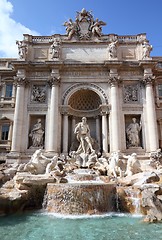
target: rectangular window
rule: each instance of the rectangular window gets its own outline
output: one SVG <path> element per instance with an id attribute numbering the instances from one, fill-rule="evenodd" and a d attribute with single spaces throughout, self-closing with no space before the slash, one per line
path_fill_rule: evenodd
<path id="1" fill-rule="evenodd" d="M 5 124 L 3 125 L 2 126 L 1 139 L 2 140 L 8 140 L 9 128 L 9 124 Z"/>
<path id="2" fill-rule="evenodd" d="M 7 98 L 11 98 L 12 96 L 12 94 L 13 84 L 9 83 L 7 85 L 6 83 L 6 88 L 5 97 Z"/>

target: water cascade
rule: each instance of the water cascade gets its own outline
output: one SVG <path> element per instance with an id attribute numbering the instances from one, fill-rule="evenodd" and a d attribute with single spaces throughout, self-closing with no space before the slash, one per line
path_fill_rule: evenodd
<path id="1" fill-rule="evenodd" d="M 47 188 L 46 195 L 44 199 L 44 206 L 46 211 L 51 212 L 65 214 L 98 214 L 102 213 L 111 212 L 115 210 L 115 204 L 116 188 L 116 184 L 112 183 L 105 183 L 102 181 L 97 179 L 96 175 L 87 172 L 86 169 L 80 169 L 77 173 L 68 177 L 70 179 L 68 183 L 64 184 L 57 184 L 51 183 L 47 184 Z"/>

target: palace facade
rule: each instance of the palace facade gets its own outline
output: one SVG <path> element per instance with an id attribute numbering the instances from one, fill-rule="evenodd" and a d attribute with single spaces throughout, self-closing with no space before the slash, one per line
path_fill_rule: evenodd
<path id="1" fill-rule="evenodd" d="M 50 156 L 62 153 L 66 155 L 76 149 L 77 140 L 74 134 L 75 125 L 80 121 L 82 117 L 86 117 L 96 149 L 103 155 L 108 155 L 113 152 L 118 151 L 127 154 L 134 152 L 142 156 L 146 156 L 162 147 L 162 57 L 150 57 L 152 47 L 144 34 L 120 36 L 116 34 L 102 34 L 102 28 L 105 24 L 104 22 L 93 18 L 92 13 L 83 9 L 77 13 L 75 21 L 71 20 L 64 23 L 66 30 L 66 35 L 55 34 L 51 36 L 32 36 L 24 33 L 24 40 L 16 42 L 18 46 L 19 58 L 0 59 L 0 155 L 0 159 L 10 162 L 17 160 L 24 161 L 38 148 L 44 149 L 44 153 Z M 134 130 L 137 131 L 138 138 L 134 144 L 128 130 L 131 124 L 135 124 Z"/>

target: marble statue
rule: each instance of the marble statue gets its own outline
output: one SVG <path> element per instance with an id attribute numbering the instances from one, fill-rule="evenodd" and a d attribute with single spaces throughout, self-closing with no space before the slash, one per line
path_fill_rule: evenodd
<path id="1" fill-rule="evenodd" d="M 102 33 L 102 27 L 100 27 L 106 25 L 106 23 L 102 21 L 98 21 L 100 20 L 97 18 L 96 19 L 92 25 L 91 26 L 91 30 L 93 35 L 95 36 L 95 35 L 99 37 L 101 37 Z"/>
<path id="2" fill-rule="evenodd" d="M 76 134 L 77 138 L 77 139 L 80 143 L 80 144 L 76 152 L 76 154 L 85 153 L 94 152 L 94 149 L 92 147 L 92 143 L 90 133 L 90 129 L 87 123 L 87 121 L 86 117 L 83 117 L 81 122 L 78 123 L 75 128 L 74 133 Z"/>
<path id="3" fill-rule="evenodd" d="M 108 171 L 108 175 L 110 174 L 114 176 L 116 179 L 118 174 L 118 172 L 121 178 L 122 176 L 122 169 L 120 167 L 119 163 L 120 159 L 120 155 L 119 152 L 113 152 L 108 160 L 109 160 Z"/>
<path id="4" fill-rule="evenodd" d="M 45 174 L 50 174 L 52 170 L 53 171 L 55 168 L 58 160 L 58 156 L 54 156 L 48 164 L 47 163 Z"/>
<path id="5" fill-rule="evenodd" d="M 125 176 L 132 176 L 132 175 L 137 173 L 142 172 L 140 163 L 138 159 L 137 160 L 137 155 L 136 153 L 132 153 L 131 155 L 126 156 L 124 155 L 123 157 L 129 160 L 127 160 L 127 165 L 126 169 Z"/>
<path id="6" fill-rule="evenodd" d="M 141 129 L 141 122 L 139 125 L 136 121 L 136 118 L 132 118 L 132 123 L 130 123 L 126 129 L 127 139 L 128 137 L 128 142 L 127 146 L 130 147 L 138 147 L 140 143 L 139 134 L 139 133 Z"/>
<path id="7" fill-rule="evenodd" d="M 28 172 L 32 174 L 43 174 L 45 172 L 46 166 L 46 162 L 41 162 L 40 159 L 42 156 L 42 151 L 43 150 L 39 149 L 35 151 L 30 160 L 27 164 L 26 163 L 23 170 L 26 172 Z"/>
<path id="8" fill-rule="evenodd" d="M 60 45 L 59 41 L 55 38 L 51 46 L 51 53 L 50 51 L 51 55 L 51 59 L 55 58 L 59 58 L 60 49 Z"/>
<path id="9" fill-rule="evenodd" d="M 142 45 L 143 51 L 142 55 L 142 59 L 146 59 L 150 58 L 150 53 L 152 49 L 152 46 L 147 42 L 149 41 L 144 40 L 144 41 Z"/>
<path id="10" fill-rule="evenodd" d="M 101 37 L 102 33 L 102 26 L 105 26 L 106 24 L 105 22 L 97 20 L 99 19 L 97 17 L 95 21 L 92 14 L 92 13 L 83 8 L 79 13 L 77 10 L 77 14 L 74 22 L 72 19 L 70 19 L 63 24 L 66 28 L 66 32 L 68 36 L 68 40 L 71 40 L 73 36 L 74 36 L 82 40 L 84 39 L 87 40 L 94 36 L 97 37 Z"/>
<path id="11" fill-rule="evenodd" d="M 39 117 L 37 120 L 37 123 L 36 123 L 31 131 L 31 134 L 30 132 L 29 137 L 33 138 L 32 139 L 32 146 L 30 147 L 39 147 L 43 148 L 43 144 L 44 130 L 42 126 L 41 120 Z"/>
<path id="12" fill-rule="evenodd" d="M 17 39 L 16 43 L 18 46 L 18 52 L 20 59 L 25 59 L 27 54 L 27 45 L 23 42 L 25 41 L 18 41 Z"/>
<path id="13" fill-rule="evenodd" d="M 108 47 L 108 51 L 110 59 L 111 58 L 117 58 L 117 47 L 118 41 L 117 40 L 112 42 L 111 42 Z"/>
<path id="14" fill-rule="evenodd" d="M 69 41 L 72 37 L 77 31 L 77 22 L 73 22 L 72 19 L 67 20 L 69 21 L 64 22 L 64 24 L 62 25 L 66 26 L 66 30 L 68 37 L 68 39 Z"/>

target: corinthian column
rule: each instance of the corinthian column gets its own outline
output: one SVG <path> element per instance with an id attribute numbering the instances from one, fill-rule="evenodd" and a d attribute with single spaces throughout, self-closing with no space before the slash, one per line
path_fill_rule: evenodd
<path id="1" fill-rule="evenodd" d="M 24 99 L 25 83 L 26 83 L 25 76 L 22 75 L 18 73 L 16 78 L 17 88 L 16 97 L 15 110 L 14 115 L 13 130 L 12 141 L 11 152 L 15 152 L 19 153 L 21 149 L 22 136 L 22 132 L 23 120 Z"/>
<path id="2" fill-rule="evenodd" d="M 48 142 L 47 151 L 50 152 L 58 153 L 59 135 L 59 111 L 58 106 L 59 88 L 60 78 L 59 73 L 52 69 L 51 78 L 49 82 L 49 83 L 51 87 L 51 97 L 50 104 L 49 123 L 49 127 Z"/>
<path id="3" fill-rule="evenodd" d="M 111 71 L 110 69 L 110 75 L 109 82 L 111 90 L 111 104 L 110 119 L 111 117 L 110 124 L 110 151 L 112 152 L 120 150 L 120 138 L 119 121 L 120 117 L 119 108 L 119 100 L 118 85 L 119 77 L 116 69 L 112 69 Z"/>
<path id="4" fill-rule="evenodd" d="M 108 133 L 107 122 L 107 118 L 106 113 L 102 113 L 102 140 L 103 154 L 108 152 Z"/>
<path id="5" fill-rule="evenodd" d="M 149 144 L 149 148 L 147 150 L 151 152 L 156 150 L 159 148 L 158 143 L 158 139 L 157 122 L 155 108 L 155 100 L 153 92 L 153 88 L 152 83 L 154 78 L 151 74 L 150 76 L 146 74 L 144 76 L 145 87 L 146 89 L 146 105 L 147 123 L 147 129 L 148 133 L 147 135 Z"/>

